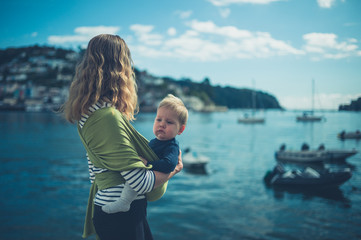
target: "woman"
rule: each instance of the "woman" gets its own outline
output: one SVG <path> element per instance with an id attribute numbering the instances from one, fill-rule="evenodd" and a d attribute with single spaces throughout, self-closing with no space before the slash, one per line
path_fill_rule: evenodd
<path id="1" fill-rule="evenodd" d="M 72 123 L 77 122 L 79 135 L 87 152 L 90 177 L 92 184 L 88 204 L 83 236 L 84 238 L 94 233 L 102 240 L 113 239 L 153 239 L 146 217 L 147 200 L 152 201 L 158 200 L 165 193 L 168 180 L 184 168 L 179 154 L 178 164 L 175 170 L 169 174 L 149 170 L 152 166 L 145 166 L 140 156 L 149 161 L 157 160 L 157 157 L 148 145 L 148 141 L 133 128 L 129 121 L 134 119 L 134 115 L 137 110 L 137 97 L 136 86 L 132 64 L 131 54 L 124 40 L 115 35 L 101 34 L 91 39 L 81 62 L 77 67 L 75 76 L 69 90 L 69 97 L 63 108 L 65 118 Z M 108 214 L 102 211 L 101 207 L 107 203 L 112 202 L 120 197 L 125 181 L 129 182 L 132 188 L 138 192 L 138 196 L 131 206 L 129 211 L 112 214 Z"/>

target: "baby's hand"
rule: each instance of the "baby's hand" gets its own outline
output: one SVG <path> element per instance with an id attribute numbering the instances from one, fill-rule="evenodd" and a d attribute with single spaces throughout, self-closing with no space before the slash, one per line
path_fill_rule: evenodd
<path id="1" fill-rule="evenodd" d="M 142 161 L 146 167 L 148 165 L 148 161 L 144 158 L 140 156 L 139 156 Z"/>

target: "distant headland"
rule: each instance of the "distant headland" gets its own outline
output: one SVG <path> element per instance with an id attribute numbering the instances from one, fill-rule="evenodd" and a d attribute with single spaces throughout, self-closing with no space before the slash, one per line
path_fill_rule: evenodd
<path id="1" fill-rule="evenodd" d="M 360 97 L 356 100 L 352 100 L 350 104 L 340 105 L 339 107 L 339 111 L 361 111 L 361 97 Z"/>

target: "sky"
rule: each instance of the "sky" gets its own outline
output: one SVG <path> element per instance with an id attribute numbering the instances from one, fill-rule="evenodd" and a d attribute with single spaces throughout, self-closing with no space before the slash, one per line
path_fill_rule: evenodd
<path id="1" fill-rule="evenodd" d="M 86 46 L 91 38 L 102 33 L 117 34 L 126 41 L 131 51 L 135 67 L 156 76 L 173 78 L 178 80 L 187 78 L 200 83 L 207 77 L 213 85 L 241 88 L 252 88 L 269 93 L 276 97 L 285 109 L 311 109 L 313 95 L 315 109 L 337 109 L 340 104 L 347 104 L 361 96 L 361 0 L 168 0 L 134 0 L 128 1 L 108 0 L 46 0 L 13 0 L 1 2 L 0 15 L 0 49 L 36 45 L 41 45 L 78 49 Z"/>

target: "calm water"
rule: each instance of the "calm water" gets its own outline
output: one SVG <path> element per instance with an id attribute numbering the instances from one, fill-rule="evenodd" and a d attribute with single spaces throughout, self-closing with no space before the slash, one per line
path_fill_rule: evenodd
<path id="1" fill-rule="evenodd" d="M 230 111 L 226 113 L 191 113 L 186 131 L 178 138 L 182 148 L 189 147 L 211 158 L 206 175 L 194 174 L 185 170 L 171 180 L 167 193 L 160 201 L 149 203 L 148 217 L 155 240 L 185 240 L 271 239 L 361 239 L 361 154 L 354 155 L 341 165 L 330 164 L 325 167 L 352 167 L 353 177 L 339 188 L 325 191 L 298 191 L 274 190 L 265 186 L 262 179 L 266 171 L 275 166 L 274 152 L 284 142 L 288 148 L 299 149 L 303 142 L 307 142 L 312 148 L 324 143 L 326 148 L 357 149 L 361 152 L 361 141 L 352 140 L 344 141 L 337 140 L 337 133 L 343 130 L 353 131 L 361 128 L 361 113 L 333 112 L 325 112 L 326 122 L 306 124 L 295 122 L 296 112 L 265 111 L 266 123 L 261 125 L 243 125 L 237 123 L 237 118 L 243 115 L 240 111 Z M 84 151 L 74 126 L 66 123 L 55 115 L 47 113 L 34 113 L 0 112 L 0 178 L 2 187 L 0 215 L 0 239 L 81 239 L 82 228 L 89 187 L 87 165 Z M 134 125 L 146 138 L 152 138 L 152 125 L 154 114 L 140 114 Z"/>

